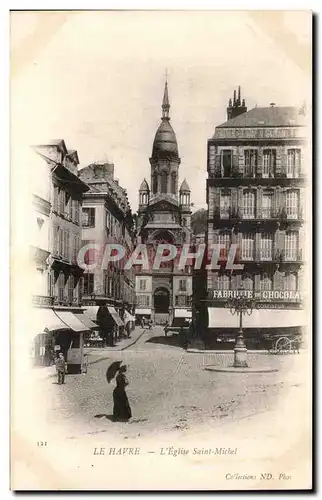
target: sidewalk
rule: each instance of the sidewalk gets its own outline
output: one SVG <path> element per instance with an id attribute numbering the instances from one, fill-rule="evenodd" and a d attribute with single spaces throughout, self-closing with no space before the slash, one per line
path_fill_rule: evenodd
<path id="1" fill-rule="evenodd" d="M 136 343 L 145 332 L 147 330 L 139 327 L 136 327 L 134 331 L 131 332 L 130 338 L 123 339 L 114 346 L 113 347 L 93 348 L 85 348 L 84 351 L 90 358 L 88 364 L 90 365 L 109 357 L 108 354 L 109 352 L 122 351 L 128 348 Z M 90 359 L 93 357 L 97 358 L 99 359 Z"/>
<path id="2" fill-rule="evenodd" d="M 93 348 L 84 348 L 85 355 L 88 355 L 88 365 L 91 365 L 109 358 L 109 352 L 122 351 L 126 349 L 136 343 L 146 330 L 141 328 L 137 327 L 131 334 L 130 338 L 123 339 L 117 344 L 113 347 Z M 48 367 L 40 367 L 32 369 L 32 376 L 36 382 L 37 381 L 56 376 L 56 370 L 55 365 Z"/>

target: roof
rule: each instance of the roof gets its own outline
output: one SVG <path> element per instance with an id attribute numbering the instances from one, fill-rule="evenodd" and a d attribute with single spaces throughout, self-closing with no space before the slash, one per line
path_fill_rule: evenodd
<path id="1" fill-rule="evenodd" d="M 171 157 L 178 158 L 179 154 L 178 151 L 178 147 L 175 133 L 171 125 L 168 120 L 162 120 L 162 121 L 156 133 L 153 145 L 152 158 L 167 158 Z"/>
<path id="2" fill-rule="evenodd" d="M 180 190 L 180 192 L 185 191 L 191 192 L 189 191 L 191 191 L 189 186 L 185 178 L 181 185 Z"/>
<path id="3" fill-rule="evenodd" d="M 140 187 L 140 189 L 138 190 L 143 191 L 149 191 L 149 187 L 147 182 L 146 179 L 144 179 L 141 184 Z"/>
<path id="4" fill-rule="evenodd" d="M 299 113 L 299 109 L 295 107 L 281 107 L 272 106 L 268 107 L 260 107 L 254 108 L 249 111 L 229 120 L 215 128 L 254 127 L 274 127 L 297 126 L 304 126 L 305 122 L 305 117 Z"/>

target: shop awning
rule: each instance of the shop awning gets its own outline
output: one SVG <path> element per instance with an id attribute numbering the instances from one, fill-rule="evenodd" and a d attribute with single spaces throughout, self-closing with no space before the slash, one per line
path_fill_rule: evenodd
<path id="1" fill-rule="evenodd" d="M 56 311 L 57 316 L 71 329 L 75 332 L 79 332 L 89 331 L 90 329 L 81 322 L 74 314 L 69 311 Z"/>
<path id="2" fill-rule="evenodd" d="M 97 329 L 98 327 L 98 325 L 92 321 L 91 320 L 85 313 L 76 314 L 76 313 L 74 314 L 87 328 L 92 329 Z"/>
<path id="3" fill-rule="evenodd" d="M 187 309 L 175 309 L 174 313 L 174 317 L 183 318 L 192 318 L 192 311 L 188 311 Z"/>
<path id="4" fill-rule="evenodd" d="M 135 317 L 130 314 L 127 310 L 125 310 L 124 315 L 124 323 L 127 324 L 128 322 L 135 321 Z"/>
<path id="5" fill-rule="evenodd" d="M 306 322 L 304 312 L 301 310 L 285 309 L 254 309 L 250 316 L 246 315 L 243 316 L 243 328 L 266 328 L 289 327 L 294 327 L 305 326 Z M 209 328 L 239 328 L 239 318 L 238 314 L 232 315 L 228 308 L 221 308 L 209 307 L 208 310 Z"/>
<path id="6" fill-rule="evenodd" d="M 136 309 L 135 312 L 136 315 L 151 315 L 151 309 Z"/>
<path id="7" fill-rule="evenodd" d="M 124 326 L 124 324 L 122 320 L 118 314 L 114 307 L 110 306 L 108 306 L 108 310 L 110 313 L 113 319 L 117 326 Z"/>
<path id="8" fill-rule="evenodd" d="M 40 308 L 33 308 L 30 317 L 30 321 L 31 319 L 33 333 L 37 334 L 44 333 L 50 331 L 65 330 L 69 328 L 66 325 L 55 313 L 52 309 Z"/>
<path id="9" fill-rule="evenodd" d="M 99 308 L 99 306 L 87 306 L 85 309 L 85 313 L 87 317 L 89 317 L 90 320 L 96 322 L 97 320 L 97 315 Z"/>

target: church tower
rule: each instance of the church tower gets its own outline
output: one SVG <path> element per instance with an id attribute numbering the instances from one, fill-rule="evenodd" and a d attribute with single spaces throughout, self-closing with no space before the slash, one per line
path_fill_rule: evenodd
<path id="1" fill-rule="evenodd" d="M 166 80 L 163 97 L 161 123 L 155 135 L 152 151 L 152 155 L 150 159 L 151 169 L 151 195 L 166 195 L 178 200 L 178 174 L 180 161 L 176 136 L 174 131 L 170 123 L 170 106 L 168 92 L 168 85 Z"/>
<path id="2" fill-rule="evenodd" d="M 157 269 L 152 266 L 158 245 L 162 243 L 169 243 L 177 247 L 177 257 L 180 257 L 181 245 L 190 243 L 191 231 L 190 225 L 191 215 L 190 189 L 185 179 L 179 188 L 179 166 L 181 162 L 175 133 L 170 122 L 170 106 L 167 80 L 163 92 L 161 122 L 155 134 L 150 160 L 151 176 L 150 187 L 145 178 L 141 184 L 139 191 L 138 226 L 138 243 L 146 243 L 149 253 L 149 270 L 138 267 L 136 277 L 136 317 L 149 317 L 157 324 L 167 321 L 171 324 L 174 318 L 179 318 L 191 317 L 192 273 L 191 266 L 187 265 L 184 269 L 178 269 L 178 260 L 165 262 Z"/>

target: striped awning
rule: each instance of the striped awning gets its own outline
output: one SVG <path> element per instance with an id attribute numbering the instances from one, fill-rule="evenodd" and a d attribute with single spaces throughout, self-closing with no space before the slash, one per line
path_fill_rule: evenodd
<path id="1" fill-rule="evenodd" d="M 80 314 L 75 313 L 76 318 L 78 318 L 87 328 L 92 329 L 97 329 L 99 328 L 97 324 L 92 321 L 85 313 L 78 313 Z"/>
<path id="2" fill-rule="evenodd" d="M 71 329 L 75 332 L 79 332 L 80 333 L 85 331 L 89 331 L 90 329 L 81 322 L 72 312 L 68 311 L 56 311 L 57 316 Z"/>
<path id="3" fill-rule="evenodd" d="M 99 306 L 88 306 L 85 308 L 85 312 L 86 316 L 88 316 L 90 320 L 96 322 L 97 318 L 97 314 L 99 309 Z"/>
<path id="4" fill-rule="evenodd" d="M 107 307 L 113 319 L 117 326 L 124 326 L 124 324 L 122 320 L 118 314 L 114 307 L 110 306 Z"/>
<path id="5" fill-rule="evenodd" d="M 34 307 L 30 316 L 30 321 L 34 335 L 50 331 L 65 330 L 69 328 L 66 325 L 55 313 L 52 309 L 46 308 L 38 308 Z"/>

